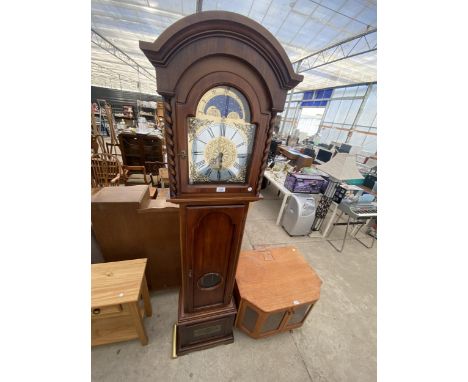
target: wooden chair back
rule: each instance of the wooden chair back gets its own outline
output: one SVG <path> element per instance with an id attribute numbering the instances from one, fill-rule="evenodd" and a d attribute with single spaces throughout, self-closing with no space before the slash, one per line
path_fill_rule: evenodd
<path id="1" fill-rule="evenodd" d="M 122 168 L 120 163 L 116 157 L 110 154 L 106 153 L 100 153 L 96 154 L 93 154 L 91 158 L 92 180 L 92 185 L 95 187 L 101 187 L 118 186 L 122 175 Z"/>
<path id="2" fill-rule="evenodd" d="M 99 146 L 97 141 L 96 136 L 95 137 L 92 133 L 91 138 L 91 146 L 92 154 L 97 154 L 99 150 Z"/>
<path id="3" fill-rule="evenodd" d="M 94 112 L 93 105 L 91 105 L 91 114 L 92 130 L 92 134 L 95 136 L 100 135 L 100 133 L 98 129 Z"/>
<path id="4" fill-rule="evenodd" d="M 107 153 L 117 156 L 121 156 L 120 152 L 120 148 L 119 144 L 112 143 L 106 142 L 106 147 Z M 116 149 L 119 148 L 119 151 Z"/>
<path id="5" fill-rule="evenodd" d="M 93 107 L 91 104 L 91 121 L 92 125 L 91 138 L 91 144 L 92 150 L 94 154 L 97 154 L 100 148 L 102 153 L 106 153 L 107 149 L 104 143 L 104 140 L 97 126 L 96 120 Z"/>
<path id="6" fill-rule="evenodd" d="M 105 109 L 105 111 L 109 127 L 111 142 L 114 145 L 118 145 L 118 142 L 116 133 L 114 125 L 114 121 L 112 111 L 112 109 L 110 105 L 106 104 Z"/>
<path id="7" fill-rule="evenodd" d="M 103 137 L 100 135 L 93 135 L 92 133 L 91 138 L 91 145 L 92 153 L 95 154 L 99 153 L 100 150 L 101 152 L 102 153 L 107 153 L 106 147 L 105 146 Z"/>
<path id="8" fill-rule="evenodd" d="M 162 140 L 156 136 L 138 134 L 126 133 L 121 133 L 118 137 L 120 144 L 120 148 L 122 156 L 122 162 L 126 165 L 136 165 L 145 166 L 146 161 L 163 161 L 162 144 Z"/>

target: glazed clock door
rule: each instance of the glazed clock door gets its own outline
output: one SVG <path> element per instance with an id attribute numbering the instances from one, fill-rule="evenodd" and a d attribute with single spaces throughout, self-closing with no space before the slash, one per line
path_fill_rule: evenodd
<path id="1" fill-rule="evenodd" d="M 230 303 L 234 284 L 235 272 L 235 266 L 242 237 L 247 209 L 246 205 L 228 205 L 224 206 L 186 206 L 187 227 L 191 227 L 187 232 L 185 245 L 187 250 L 186 275 L 188 275 L 187 284 L 188 288 L 187 293 L 189 297 L 187 307 L 191 311 L 212 306 L 222 306 Z"/>
<path id="2" fill-rule="evenodd" d="M 231 183 L 246 184 L 248 172 L 251 161 L 256 129 L 256 125 L 251 123 L 250 108 L 245 96 L 237 89 L 227 86 L 217 86 L 207 91 L 201 98 L 197 105 L 196 116 L 188 118 L 188 149 L 189 171 L 189 184 Z"/>

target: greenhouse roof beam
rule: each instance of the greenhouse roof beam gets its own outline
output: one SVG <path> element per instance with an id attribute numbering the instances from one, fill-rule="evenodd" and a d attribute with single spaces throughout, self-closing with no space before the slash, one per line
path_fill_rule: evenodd
<path id="1" fill-rule="evenodd" d="M 343 60 L 377 50 L 377 40 L 376 36 L 377 32 L 377 28 L 372 28 L 367 31 L 334 44 L 319 51 L 313 53 L 293 62 L 298 65 L 297 73 L 301 73 Z"/>
<path id="2" fill-rule="evenodd" d="M 112 55 L 119 59 L 134 69 L 140 74 L 146 77 L 151 80 L 156 81 L 156 77 L 147 70 L 141 66 L 127 54 L 113 44 L 93 29 L 91 29 L 91 40 L 93 43 Z"/>

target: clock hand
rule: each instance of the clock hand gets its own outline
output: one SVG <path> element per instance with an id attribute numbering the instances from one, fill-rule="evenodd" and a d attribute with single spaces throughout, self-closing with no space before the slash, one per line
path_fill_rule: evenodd
<path id="1" fill-rule="evenodd" d="M 220 152 L 215 159 L 215 166 L 220 170 L 222 167 L 222 160 L 223 154 L 224 153 Z"/>
<path id="2" fill-rule="evenodd" d="M 222 167 L 223 159 L 223 154 L 221 151 L 219 154 L 219 169 L 223 168 Z"/>

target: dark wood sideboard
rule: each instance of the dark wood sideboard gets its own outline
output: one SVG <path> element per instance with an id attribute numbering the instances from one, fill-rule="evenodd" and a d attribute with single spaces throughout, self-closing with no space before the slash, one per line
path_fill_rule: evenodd
<path id="1" fill-rule="evenodd" d="M 163 157 L 162 140 L 155 135 L 127 133 L 122 133 L 118 136 L 120 148 L 122 155 L 122 161 L 124 165 L 134 166 L 139 165 L 144 166 L 146 162 L 164 162 Z"/>
<path id="2" fill-rule="evenodd" d="M 106 262 L 144 258 L 148 258 L 146 273 L 149 289 L 156 290 L 180 286 L 181 271 L 180 267 L 179 218 L 179 206 L 165 201 L 168 189 L 159 189 L 158 199 L 150 199 L 148 185 L 138 185 L 129 187 L 105 187 L 92 194 L 91 209 L 92 227 L 103 257 Z"/>

